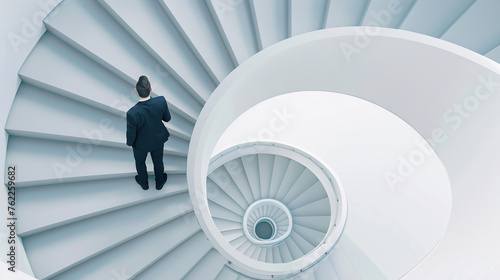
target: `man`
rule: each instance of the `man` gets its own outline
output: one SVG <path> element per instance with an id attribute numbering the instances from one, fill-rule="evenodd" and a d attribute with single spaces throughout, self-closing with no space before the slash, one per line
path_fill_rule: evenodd
<path id="1" fill-rule="evenodd" d="M 171 117 L 165 98 L 162 96 L 151 98 L 150 95 L 152 89 L 149 81 L 146 76 L 141 76 L 138 81 L 135 89 L 141 100 L 129 110 L 126 117 L 127 123 L 127 131 L 126 135 L 128 147 L 132 145 L 136 168 L 138 174 L 135 178 L 136 182 L 145 190 L 149 189 L 147 170 L 145 162 L 148 154 L 150 152 L 154 167 L 156 189 L 161 190 L 167 180 L 167 175 L 164 171 L 163 154 L 164 144 L 170 135 L 163 123 L 170 121 Z"/>

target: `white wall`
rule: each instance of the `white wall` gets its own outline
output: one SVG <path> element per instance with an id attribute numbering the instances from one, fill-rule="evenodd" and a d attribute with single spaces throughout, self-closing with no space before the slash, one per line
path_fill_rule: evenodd
<path id="1" fill-rule="evenodd" d="M 420 135 L 410 126 L 394 114 L 374 104 L 352 96 L 330 92 L 316 92 L 307 91 L 286 94 L 269 99 L 253 107 L 238 117 L 225 131 L 214 150 L 213 156 L 231 146 L 254 141 L 268 141 L 282 143 L 301 149 L 321 161 L 338 175 L 345 191 L 348 203 L 348 217 L 344 232 L 389 279 L 398 279 L 425 258 L 439 242 L 446 231 L 452 207 L 450 182 L 445 167 L 436 154 Z M 419 162 L 417 168 L 400 182 L 385 179 L 388 174 L 399 176 L 398 166 L 407 161 L 406 169 L 416 158 Z M 410 153 L 418 154 L 418 156 L 407 160 Z"/>
<path id="2" fill-rule="evenodd" d="M 41 36 L 46 30 L 42 22 L 45 17 L 63 0 L 18 0 L 14 1 L 6 0 L 2 0 L 2 7 L 0 10 L 0 48 L 1 62 L 0 83 L 2 86 L 0 108 L 0 123 L 3 129 L 4 127 L 13 101 L 18 88 L 21 82 L 17 74 L 24 61 Z M 2 182 L 4 182 L 5 159 L 8 136 L 4 129 L 0 134 L 0 165 Z M 0 262 L 6 263 L 7 241 L 6 243 L 7 229 L 5 226 L 0 226 Z M 32 276 L 31 269 L 22 248 L 17 247 L 17 259 L 19 268 Z M 7 194 L 5 188 L 0 188 L 0 217 L 2 217 L 2 221 L 6 221 L 7 213 Z M 0 269 L 0 279 L 6 279 L 2 275 L 6 275 L 7 279 L 26 279 L 26 275 L 8 272 L 2 263 Z"/>
<path id="3" fill-rule="evenodd" d="M 188 179 L 190 195 L 202 202 L 207 165 L 217 141 L 234 119 L 255 105 L 267 99 L 281 94 L 303 90 L 317 90 L 346 93 L 372 102 L 392 112 L 404 120 L 424 137 L 436 143 L 435 151 L 447 169 L 452 188 L 453 207 L 446 233 L 435 251 L 405 279 L 412 280 L 499 279 L 500 241 L 499 199 L 500 195 L 498 168 L 500 161 L 500 115 L 498 111 L 500 104 L 500 69 L 499 64 L 466 49 L 441 40 L 401 30 L 381 29 L 379 35 L 351 61 L 347 61 L 339 46 L 343 43 L 352 42 L 360 37 L 355 28 L 344 27 L 313 32 L 288 39 L 264 50 L 241 65 L 228 76 L 213 93 L 201 113 L 191 139 L 188 161 Z M 469 101 L 474 101 L 473 114 L 456 115 L 456 110 Z M 195 208 L 197 216 L 206 214 Z"/>

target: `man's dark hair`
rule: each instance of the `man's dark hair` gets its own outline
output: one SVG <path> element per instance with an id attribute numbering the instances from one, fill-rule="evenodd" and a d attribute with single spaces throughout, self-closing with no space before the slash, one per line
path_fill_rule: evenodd
<path id="1" fill-rule="evenodd" d="M 150 83 L 147 77 L 145 76 L 141 76 L 138 81 L 136 85 L 136 88 L 139 95 L 142 98 L 148 97 L 150 95 L 151 87 Z"/>

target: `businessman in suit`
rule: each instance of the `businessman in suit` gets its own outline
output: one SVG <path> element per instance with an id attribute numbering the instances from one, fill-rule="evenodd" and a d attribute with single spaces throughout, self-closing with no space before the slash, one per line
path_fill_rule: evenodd
<path id="1" fill-rule="evenodd" d="M 149 81 L 146 76 L 141 76 L 136 85 L 136 91 L 139 96 L 140 101 L 128 111 L 126 116 L 127 124 L 126 140 L 128 147 L 132 145 L 136 168 L 138 174 L 135 178 L 136 182 L 145 190 L 149 189 L 147 172 L 147 168 L 145 163 L 147 155 L 150 154 L 154 165 L 155 181 L 157 190 L 161 190 L 167 180 L 167 175 L 164 171 L 163 156 L 164 143 L 167 141 L 170 135 L 163 123 L 170 121 L 171 117 L 165 98 L 162 96 L 151 98 L 150 94 L 152 89 Z"/>

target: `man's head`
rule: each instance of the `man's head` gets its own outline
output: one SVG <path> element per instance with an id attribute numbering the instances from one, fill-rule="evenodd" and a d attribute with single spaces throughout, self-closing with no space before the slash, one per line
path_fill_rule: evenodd
<path id="1" fill-rule="evenodd" d="M 138 81 L 136 85 L 136 90 L 141 98 L 145 98 L 149 96 L 151 91 L 151 85 L 147 77 L 145 76 L 141 76 Z"/>

